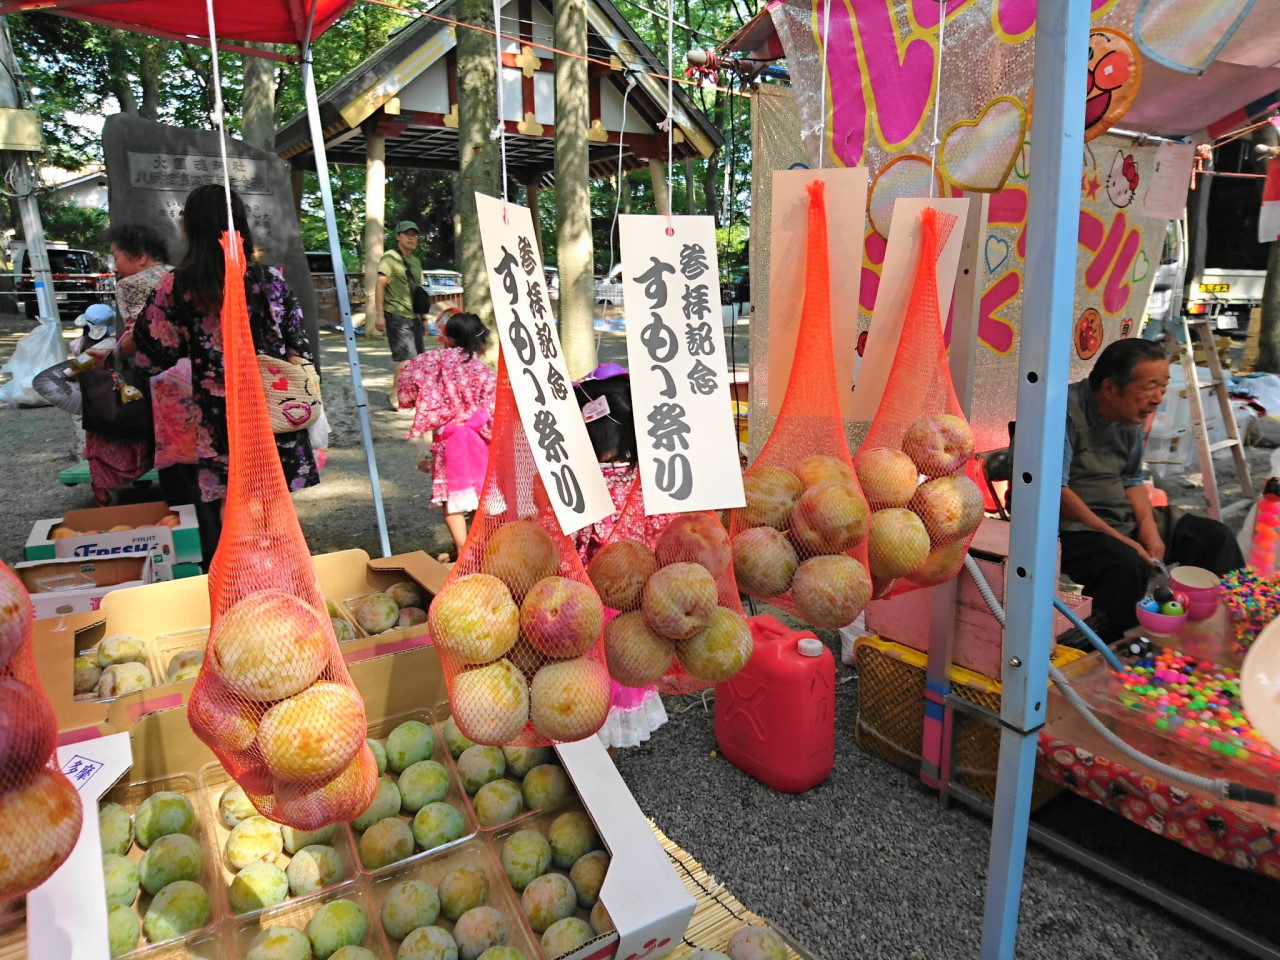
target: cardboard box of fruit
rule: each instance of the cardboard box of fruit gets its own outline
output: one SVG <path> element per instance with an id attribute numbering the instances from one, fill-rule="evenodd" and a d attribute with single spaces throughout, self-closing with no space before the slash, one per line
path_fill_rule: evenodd
<path id="1" fill-rule="evenodd" d="M 198 564 L 202 558 L 195 508 L 189 505 L 169 506 L 161 502 L 69 511 L 64 517 L 41 520 L 35 523 L 24 547 L 24 560 L 75 559 L 127 555 L 158 555 L 156 562 L 161 565 Z"/>
<path id="2" fill-rule="evenodd" d="M 448 955 L 491 960 L 581 960 L 643 953 L 650 941 L 678 944 L 695 906 L 598 739 L 552 748 L 510 750 L 476 746 L 465 740 L 448 718 L 442 670 L 435 649 L 421 646 L 351 664 L 351 676 L 366 702 L 370 739 L 383 774 L 377 799 L 360 819 L 306 836 L 257 817 L 208 750 L 193 734 L 181 708 L 140 717 L 131 731 L 134 767 L 104 798 L 99 808 L 113 956 L 149 956 L 163 942 L 165 958 L 333 957 L 337 960 Z M 25 934 L 21 928 L 0 941 L 0 955 Z M 66 921 L 32 916 L 30 924 Z"/>
<path id="3" fill-rule="evenodd" d="M 12 567 L 31 597 L 36 620 L 98 610 L 107 593 L 152 582 L 152 565 L 149 556 L 123 556 L 75 560 L 49 560 L 20 562 Z"/>

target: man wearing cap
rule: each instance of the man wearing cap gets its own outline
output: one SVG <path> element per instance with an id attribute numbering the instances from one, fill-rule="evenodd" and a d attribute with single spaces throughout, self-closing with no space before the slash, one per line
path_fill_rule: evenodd
<path id="1" fill-rule="evenodd" d="M 397 249 L 385 252 L 379 263 L 376 299 L 375 328 L 378 333 L 386 332 L 392 358 L 396 364 L 390 399 L 391 409 L 398 409 L 398 389 L 401 372 L 407 361 L 425 351 L 424 318 L 416 315 L 413 309 L 413 289 L 422 283 L 422 266 L 414 254 L 419 238 L 419 229 L 414 221 L 402 220 L 395 226 Z"/>

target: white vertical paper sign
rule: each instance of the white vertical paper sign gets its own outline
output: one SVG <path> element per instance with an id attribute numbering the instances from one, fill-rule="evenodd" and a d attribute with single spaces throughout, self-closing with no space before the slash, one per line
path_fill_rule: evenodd
<path id="1" fill-rule="evenodd" d="M 641 481 L 647 514 L 743 507 L 745 503 L 725 351 L 714 222 L 711 217 L 626 215 L 618 218 L 627 321 L 626 332 Z"/>
<path id="2" fill-rule="evenodd" d="M 562 530 L 568 535 L 611 514 L 616 510 L 605 484 L 568 375 L 545 285 L 545 276 L 529 208 L 476 193 L 478 219 L 501 347 L 520 418 L 539 473 Z"/>

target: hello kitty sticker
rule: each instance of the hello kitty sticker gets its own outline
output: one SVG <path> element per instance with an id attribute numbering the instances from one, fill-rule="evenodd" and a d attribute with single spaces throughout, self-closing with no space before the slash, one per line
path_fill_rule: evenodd
<path id="1" fill-rule="evenodd" d="M 1120 208 L 1128 207 L 1134 200 L 1140 184 L 1140 175 L 1133 155 L 1117 150 L 1106 179 L 1106 193 L 1108 198 L 1115 207 Z"/>

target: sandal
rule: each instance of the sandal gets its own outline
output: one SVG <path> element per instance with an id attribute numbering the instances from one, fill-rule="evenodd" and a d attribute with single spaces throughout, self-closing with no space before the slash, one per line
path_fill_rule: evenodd
<path id="1" fill-rule="evenodd" d="M 396 411 L 400 411 L 400 405 L 397 394 L 392 394 L 389 399 L 389 405 L 391 410 Z"/>

